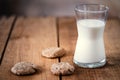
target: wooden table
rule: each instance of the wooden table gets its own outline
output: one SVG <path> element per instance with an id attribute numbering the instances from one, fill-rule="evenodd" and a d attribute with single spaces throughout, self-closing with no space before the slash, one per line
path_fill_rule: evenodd
<path id="1" fill-rule="evenodd" d="M 61 17 L 57 18 L 53 17 L 17 17 L 11 16 L 13 17 L 1 17 L 0 20 L 0 80 L 120 80 L 120 19 L 116 18 L 109 18 L 106 25 L 104 36 L 105 42 L 105 46 L 107 58 L 107 63 L 105 67 L 94 69 L 89 69 L 81 68 L 77 66 L 73 63 L 73 56 L 74 54 L 77 37 L 77 31 L 75 21 L 76 20 L 72 17 Z M 33 75 L 25 76 L 17 76 L 11 73 L 10 70 L 12 66 L 16 63 L 21 61 L 26 61 L 31 62 L 41 67 L 41 71 Z M 74 74 L 69 76 L 57 76 L 53 75 L 50 71 L 50 68 L 53 63 L 62 62 L 60 61 L 65 61 L 75 66 L 76 69 Z M 41 51 L 46 48 L 48 48 L 49 47 L 64 47 L 67 52 L 67 53 L 64 57 L 55 59 L 47 59 L 41 56 Z"/>

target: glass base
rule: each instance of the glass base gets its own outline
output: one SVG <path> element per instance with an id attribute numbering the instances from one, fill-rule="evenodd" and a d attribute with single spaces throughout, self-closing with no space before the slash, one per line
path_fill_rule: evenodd
<path id="1" fill-rule="evenodd" d="M 75 60 L 73 60 L 74 63 L 80 67 L 87 68 L 96 68 L 104 66 L 106 64 L 106 60 L 105 59 L 99 62 L 91 63 L 81 63 Z"/>

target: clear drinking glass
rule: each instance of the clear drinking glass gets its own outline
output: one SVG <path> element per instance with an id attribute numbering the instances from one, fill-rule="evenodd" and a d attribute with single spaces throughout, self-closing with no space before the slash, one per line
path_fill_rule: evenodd
<path id="1" fill-rule="evenodd" d="M 103 35 L 106 21 L 108 13 L 109 8 L 107 6 L 99 4 L 80 4 L 76 6 L 75 9 L 77 24 L 78 36 L 75 52 L 74 57 L 74 63 L 81 67 L 88 68 L 94 68 L 104 66 L 106 62 L 106 57 L 105 53 L 104 42 Z"/>

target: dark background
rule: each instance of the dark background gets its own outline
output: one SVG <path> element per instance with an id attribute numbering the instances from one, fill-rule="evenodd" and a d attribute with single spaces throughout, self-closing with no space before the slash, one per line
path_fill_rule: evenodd
<path id="1" fill-rule="evenodd" d="M 76 4 L 81 3 L 95 3 L 107 5 L 109 8 L 110 6 L 109 16 L 120 17 L 120 4 L 119 6 L 120 0 L 0 0 L 0 15 L 9 15 L 7 16 L 13 15 L 17 15 L 32 16 L 73 16 L 74 14 L 74 8 Z"/>

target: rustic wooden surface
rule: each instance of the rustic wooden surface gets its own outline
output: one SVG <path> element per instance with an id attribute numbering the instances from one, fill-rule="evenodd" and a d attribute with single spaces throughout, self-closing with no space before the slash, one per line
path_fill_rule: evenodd
<path id="1" fill-rule="evenodd" d="M 105 43 L 105 47 L 107 58 L 107 63 L 104 67 L 95 69 L 87 69 L 81 68 L 77 66 L 73 63 L 73 56 L 74 54 L 77 37 L 77 31 L 75 21 L 75 19 L 71 17 L 62 17 L 58 18 L 52 17 L 17 17 L 17 20 L 14 16 L 9 18 L 1 18 L 0 21 L 0 55 L 3 54 L 0 58 L 1 63 L 0 66 L 0 80 L 120 80 L 120 20 L 117 18 L 111 18 L 107 20 L 104 37 Z M 34 63 L 39 66 L 41 70 L 39 70 L 36 74 L 27 76 L 17 76 L 15 75 L 10 72 L 10 68 L 16 63 L 22 61 L 28 61 Z M 73 75 L 65 76 L 56 76 L 50 73 L 50 66 L 54 63 L 63 61 L 66 61 L 75 66 L 76 69 L 74 74 Z M 64 57 L 55 59 L 47 59 L 41 56 L 41 51 L 46 48 L 51 47 L 58 47 L 56 46 L 62 47 L 66 49 L 67 53 Z"/>
<path id="2" fill-rule="evenodd" d="M 105 41 L 105 47 L 107 58 L 108 63 L 107 63 L 105 67 L 96 69 L 87 69 L 77 67 L 79 66 L 74 66 L 76 67 L 76 71 L 74 75 L 72 75 L 69 77 L 64 76 L 63 75 L 62 80 L 120 80 L 120 20 L 116 18 L 111 18 L 113 19 L 108 19 L 105 30 L 105 35 L 104 33 Z M 61 58 L 61 61 L 67 61 L 71 63 L 72 64 L 74 63 L 72 62 L 74 53 L 75 47 L 77 36 L 77 31 L 75 21 L 75 19 L 69 18 L 60 18 L 59 21 L 59 40 L 60 46 L 65 48 L 68 52 L 68 54 L 64 57 Z"/>
<path id="3" fill-rule="evenodd" d="M 15 17 L 10 17 L 8 20 L 8 18 L 4 16 L 5 17 L 0 18 L 0 59 L 1 61 L 2 55 L 4 52 L 4 47 L 6 46 L 6 42 L 9 36 L 8 36 L 10 33 L 10 29 L 11 29 L 14 18 Z"/>

